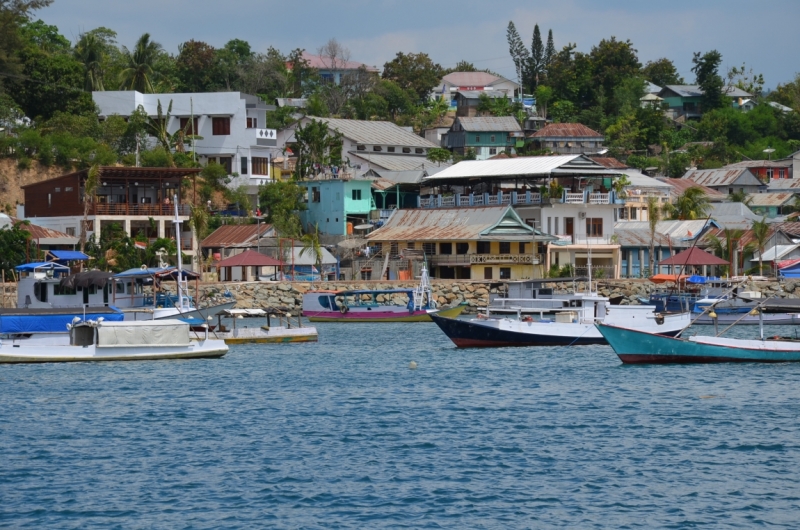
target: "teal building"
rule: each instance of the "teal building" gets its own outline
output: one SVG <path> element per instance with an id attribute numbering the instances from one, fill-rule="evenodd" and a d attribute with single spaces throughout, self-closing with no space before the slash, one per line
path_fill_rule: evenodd
<path id="1" fill-rule="evenodd" d="M 514 117 L 508 116 L 504 117 L 460 117 L 456 119 L 451 128 L 443 137 L 442 142 L 443 147 L 462 155 L 466 154 L 467 150 L 474 149 L 477 160 L 484 160 L 506 151 L 515 146 L 520 147 L 524 144 L 524 133 L 521 126 Z"/>
<path id="2" fill-rule="evenodd" d="M 305 200 L 307 209 L 299 213 L 304 229 L 308 230 L 317 225 L 321 234 L 342 236 L 352 232 L 352 227 L 367 222 L 370 212 L 374 207 L 371 192 L 371 180 L 330 178 L 307 180 L 298 183 L 306 189 Z"/>

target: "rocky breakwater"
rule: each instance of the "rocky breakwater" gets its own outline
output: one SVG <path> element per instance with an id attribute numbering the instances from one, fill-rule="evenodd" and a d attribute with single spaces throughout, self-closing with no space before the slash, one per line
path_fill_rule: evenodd
<path id="1" fill-rule="evenodd" d="M 207 284 L 201 285 L 200 305 L 204 307 L 227 302 L 236 299 L 236 308 L 266 308 L 288 311 L 299 310 L 302 306 L 302 295 L 310 290 L 380 290 L 413 289 L 417 285 L 412 282 L 326 282 L 320 283 L 284 282 L 235 282 Z M 440 307 L 464 303 L 468 306 L 465 312 L 474 312 L 488 304 L 490 295 L 499 293 L 497 287 L 483 283 L 444 281 L 433 281 L 432 286 L 433 295 Z M 404 306 L 409 300 L 404 294 L 392 295 L 391 303 Z"/>

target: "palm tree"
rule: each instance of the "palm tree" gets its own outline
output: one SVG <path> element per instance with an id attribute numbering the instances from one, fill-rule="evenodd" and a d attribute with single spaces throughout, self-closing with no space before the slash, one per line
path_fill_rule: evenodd
<path id="1" fill-rule="evenodd" d="M 727 273 L 733 274 L 733 262 L 736 248 L 743 235 L 743 230 L 737 229 L 725 228 L 723 232 L 724 238 L 722 239 L 711 233 L 708 238 L 710 248 L 713 250 L 714 254 L 729 262 Z M 725 272 L 725 266 L 722 271 Z"/>
<path id="2" fill-rule="evenodd" d="M 75 58 L 83 64 L 85 73 L 84 84 L 85 91 L 104 91 L 102 63 L 104 54 L 104 47 L 103 42 L 95 35 L 90 33 L 88 34 L 83 34 L 75 47 Z"/>
<path id="3" fill-rule="evenodd" d="M 203 257 L 202 250 L 199 243 L 206 235 L 207 230 L 208 230 L 209 218 L 207 209 L 203 206 L 192 205 L 190 211 L 189 223 L 194 233 L 194 236 L 198 243 L 196 250 L 198 264 L 201 268 L 202 273 Z"/>
<path id="4" fill-rule="evenodd" d="M 96 190 L 99 184 L 101 171 L 99 165 L 95 164 L 90 167 L 87 173 L 87 177 L 84 186 L 83 194 L 84 212 L 83 222 L 81 223 L 80 246 L 81 252 L 84 252 L 87 238 L 88 222 L 88 215 L 90 207 L 94 200 Z"/>
<path id="5" fill-rule="evenodd" d="M 323 254 L 322 247 L 320 243 L 320 236 L 318 228 L 318 224 L 315 224 L 314 231 L 303 235 L 301 239 L 303 246 L 299 253 L 300 257 L 309 252 L 313 258 L 320 275 L 320 279 L 322 279 L 322 260 Z"/>
<path id="6" fill-rule="evenodd" d="M 675 204 L 671 205 L 667 208 L 672 219 L 685 220 L 694 220 L 706 217 L 710 210 L 711 206 L 706 192 L 701 188 L 694 186 L 685 190 L 676 200 Z"/>
<path id="7" fill-rule="evenodd" d="M 659 207 L 659 201 L 657 197 L 650 195 L 647 199 L 648 220 L 651 238 L 650 239 L 650 247 L 649 251 L 650 259 L 650 268 L 651 274 L 656 274 L 654 267 L 655 265 L 655 259 L 654 252 L 656 227 L 661 218 L 661 211 Z"/>
<path id="8" fill-rule="evenodd" d="M 753 201 L 753 197 L 749 195 L 743 191 L 738 191 L 731 193 L 728 197 L 730 201 L 736 203 L 736 202 L 741 203 L 745 205 L 749 205 Z"/>
<path id="9" fill-rule="evenodd" d="M 766 244 L 770 234 L 769 224 L 766 221 L 766 217 L 762 217 L 762 221 L 753 221 L 751 228 L 753 232 L 753 237 L 754 245 L 759 254 L 759 275 L 763 275 L 763 263 L 762 259 Z"/>
<path id="10" fill-rule="evenodd" d="M 151 41 L 149 33 L 144 33 L 137 42 L 132 53 L 125 47 L 123 47 L 123 58 L 126 64 L 126 68 L 121 73 L 121 89 L 135 90 L 144 93 L 154 93 L 153 84 L 159 73 L 154 70 L 154 66 L 159 54 L 162 52 L 162 46 L 158 43 Z"/>

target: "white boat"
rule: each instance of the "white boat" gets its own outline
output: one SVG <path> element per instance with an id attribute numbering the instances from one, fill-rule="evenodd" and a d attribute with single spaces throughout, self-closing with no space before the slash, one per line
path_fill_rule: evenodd
<path id="1" fill-rule="evenodd" d="M 290 314 L 271 313 L 259 308 L 254 309 L 233 309 L 227 310 L 217 315 L 218 323 L 211 336 L 224 340 L 226 344 L 269 343 L 318 342 L 318 334 L 316 328 L 312 326 L 304 326 L 299 315 L 295 317 L 294 324 Z M 267 325 L 251 326 L 247 324 L 243 324 L 246 319 L 254 317 L 267 318 Z M 232 324 L 230 328 L 225 327 L 222 322 L 223 317 L 231 318 Z"/>
<path id="2" fill-rule="evenodd" d="M 35 339 L 0 340 L 0 363 L 23 363 L 142 360 L 207 358 L 221 357 L 227 353 L 228 347 L 223 340 L 210 339 L 207 334 L 197 340 L 192 340 L 189 324 L 176 320 L 167 320 L 132 322 L 81 321 L 76 316 L 76 322 L 70 326 L 68 334 L 48 337 L 44 340 Z"/>

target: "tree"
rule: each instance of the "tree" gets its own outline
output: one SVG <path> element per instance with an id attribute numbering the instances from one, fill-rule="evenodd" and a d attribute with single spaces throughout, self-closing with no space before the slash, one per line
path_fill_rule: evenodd
<path id="1" fill-rule="evenodd" d="M 194 233 L 194 237 L 198 242 L 196 250 L 196 257 L 198 265 L 202 265 L 203 259 L 202 249 L 199 243 L 201 241 L 208 236 L 209 214 L 208 210 L 205 205 L 191 205 L 190 210 L 189 224 Z"/>
<path id="2" fill-rule="evenodd" d="M 670 205 L 666 208 L 672 219 L 683 220 L 696 220 L 706 217 L 711 208 L 707 194 L 703 189 L 696 186 L 694 186 L 685 190 L 681 195 L 677 197 L 675 204 Z"/>
<path id="3" fill-rule="evenodd" d="M 668 85 L 681 85 L 685 84 L 684 80 L 679 74 L 673 62 L 666 58 L 661 58 L 654 61 L 648 61 L 642 68 L 642 76 L 648 81 L 660 87 Z"/>
<path id="4" fill-rule="evenodd" d="M 306 209 L 304 198 L 307 190 L 291 180 L 289 181 L 280 181 L 259 185 L 259 203 L 261 211 L 265 214 L 265 222 L 272 224 L 281 237 L 293 238 L 301 236 L 301 225 L 298 212 Z"/>
<path id="5" fill-rule="evenodd" d="M 144 33 L 138 40 L 132 52 L 124 46 L 122 50 L 125 67 L 121 74 L 121 89 L 134 90 L 144 93 L 154 93 L 154 83 L 157 79 L 159 74 L 154 67 L 162 50 L 162 46 L 158 43 L 151 41 L 149 33 Z"/>
<path id="6" fill-rule="evenodd" d="M 514 21 L 510 21 L 507 28 L 507 39 L 509 46 L 509 52 L 515 65 L 517 80 L 522 87 L 528 76 L 528 70 L 530 62 L 530 54 L 523 42 L 513 22 Z"/>
<path id="7" fill-rule="evenodd" d="M 426 53 L 412 53 L 406 54 L 398 52 L 395 58 L 384 64 L 382 78 L 396 82 L 403 90 L 409 90 L 415 94 L 418 104 L 429 98 L 433 88 L 437 86 L 443 75 L 443 68 L 438 64 L 433 62 Z"/>
<path id="8" fill-rule="evenodd" d="M 733 266 L 736 252 L 738 247 L 738 243 L 741 239 L 743 235 L 743 230 L 739 229 L 725 228 L 723 231 L 723 240 L 713 234 L 708 235 L 709 244 L 714 254 L 719 255 L 719 257 L 728 261 L 729 265 L 723 267 L 723 272 L 729 274 L 733 274 Z"/>
<path id="9" fill-rule="evenodd" d="M 800 73 L 796 73 L 794 80 L 791 81 L 784 84 L 778 84 L 775 90 L 770 93 L 767 98 L 768 99 L 792 108 L 797 112 L 800 112 Z"/>
<path id="10" fill-rule="evenodd" d="M 446 163 L 452 160 L 452 153 L 448 150 L 444 148 L 432 148 L 429 149 L 426 157 L 428 161 L 430 161 L 438 165 L 442 163 Z"/>
<path id="11" fill-rule="evenodd" d="M 83 193 L 84 213 L 83 220 L 81 224 L 81 230 L 79 242 L 81 252 L 84 252 L 86 244 L 88 227 L 88 215 L 90 208 L 94 201 L 101 174 L 101 171 L 98 165 L 94 165 L 89 168 L 84 186 Z"/>
<path id="12" fill-rule="evenodd" d="M 326 122 L 312 119 L 304 126 L 298 125 L 295 131 L 295 153 L 298 158 L 295 171 L 295 177 L 299 179 L 305 178 L 310 173 L 310 169 L 315 165 L 326 166 L 331 164 L 341 163 L 342 135 L 337 131 L 329 129 Z"/>
<path id="13" fill-rule="evenodd" d="M 536 100 L 536 106 L 539 117 L 543 118 L 547 118 L 547 111 L 549 102 L 553 99 L 553 90 L 549 86 L 541 85 L 537 87 L 535 94 Z"/>
<path id="14" fill-rule="evenodd" d="M 533 92 L 539 86 L 540 78 L 543 74 L 545 68 L 544 59 L 544 54 L 545 52 L 538 24 L 535 24 L 533 32 L 531 50 L 529 71 L 533 82 L 531 87 Z"/>
<path id="15" fill-rule="evenodd" d="M 754 197 L 749 197 L 747 193 L 742 190 L 738 191 L 735 191 L 728 196 L 730 202 L 735 203 L 742 203 L 748 206 L 752 201 Z"/>
<path id="16" fill-rule="evenodd" d="M 94 34 L 87 33 L 81 35 L 74 51 L 76 58 L 83 64 L 85 73 L 84 84 L 85 91 L 104 91 L 104 74 L 103 69 L 105 60 L 104 53 L 104 43 Z"/>
<path id="17" fill-rule="evenodd" d="M 500 117 L 507 116 L 515 116 L 519 110 L 522 110 L 522 106 L 520 102 L 515 102 L 505 97 L 490 97 L 484 93 L 479 94 L 479 103 L 477 109 L 478 112 Z"/>
<path id="18" fill-rule="evenodd" d="M 769 225 L 766 221 L 766 217 L 762 217 L 761 221 L 753 221 L 751 227 L 754 245 L 759 254 L 759 275 L 763 275 L 763 256 L 768 239 L 770 235 L 770 229 Z"/>
<path id="19" fill-rule="evenodd" d="M 765 81 L 762 74 L 754 74 L 752 67 L 748 70 L 743 62 L 741 68 L 736 67 L 732 67 L 728 70 L 727 75 L 726 92 L 734 87 L 739 88 L 751 94 L 757 98 L 761 97 Z"/>
<path id="20" fill-rule="evenodd" d="M 661 212 L 659 204 L 659 200 L 656 196 L 650 195 L 647 198 L 648 223 L 650 230 L 650 246 L 649 251 L 650 263 L 649 270 L 653 273 L 655 273 L 655 257 L 654 252 L 656 228 L 658 223 L 661 219 Z"/>
<path id="21" fill-rule="evenodd" d="M 29 225 L 30 221 L 16 221 L 11 226 L 0 229 L 0 270 L 2 270 L 7 280 L 15 277 L 15 267 L 23 263 L 37 259 L 37 254 L 35 245 L 30 233 L 24 227 Z"/>
<path id="22" fill-rule="evenodd" d="M 696 83 L 703 92 L 701 99 L 701 110 L 705 112 L 725 106 L 726 97 L 723 93 L 724 82 L 718 71 L 722 60 L 721 54 L 715 49 L 704 54 L 697 52 L 695 53 L 692 61 L 694 65 L 692 69 L 696 76 Z"/>
<path id="23" fill-rule="evenodd" d="M 592 101 L 593 104 L 602 103 L 599 95 L 612 96 L 625 79 L 639 76 L 641 66 L 636 55 L 637 51 L 629 40 L 624 41 L 618 41 L 613 36 L 609 39 L 603 39 L 598 45 L 593 47 L 589 55 L 591 66 L 594 89 Z M 606 101 L 605 110 L 607 114 L 615 115 L 620 111 L 613 106 L 613 98 Z M 638 95 L 637 99 L 643 95 L 643 93 Z"/>
<path id="24" fill-rule="evenodd" d="M 23 23 L 27 21 L 31 11 L 43 8 L 51 4 L 53 0 L 0 0 L 0 72 L 11 76 L 20 74 L 22 70 L 20 58 L 18 52 L 23 46 L 23 40 L 20 30 Z M 0 93 L 2 93 L 8 79 L 4 76 L 0 76 Z"/>
<path id="25" fill-rule="evenodd" d="M 323 252 L 320 240 L 318 225 L 315 223 L 314 230 L 303 235 L 301 239 L 303 246 L 299 253 L 301 257 L 306 254 L 310 254 L 313 259 L 322 280 L 322 264 Z"/>
<path id="26" fill-rule="evenodd" d="M 218 59 L 216 49 L 205 42 L 192 40 L 179 44 L 179 53 L 175 63 L 180 90 L 186 92 L 207 92 L 222 88 L 217 77 L 218 71 Z"/>
<path id="27" fill-rule="evenodd" d="M 556 50 L 554 44 L 552 29 L 548 29 L 548 37 L 544 55 L 544 67 L 545 73 L 549 73 L 549 71 L 552 61 L 556 54 Z"/>

